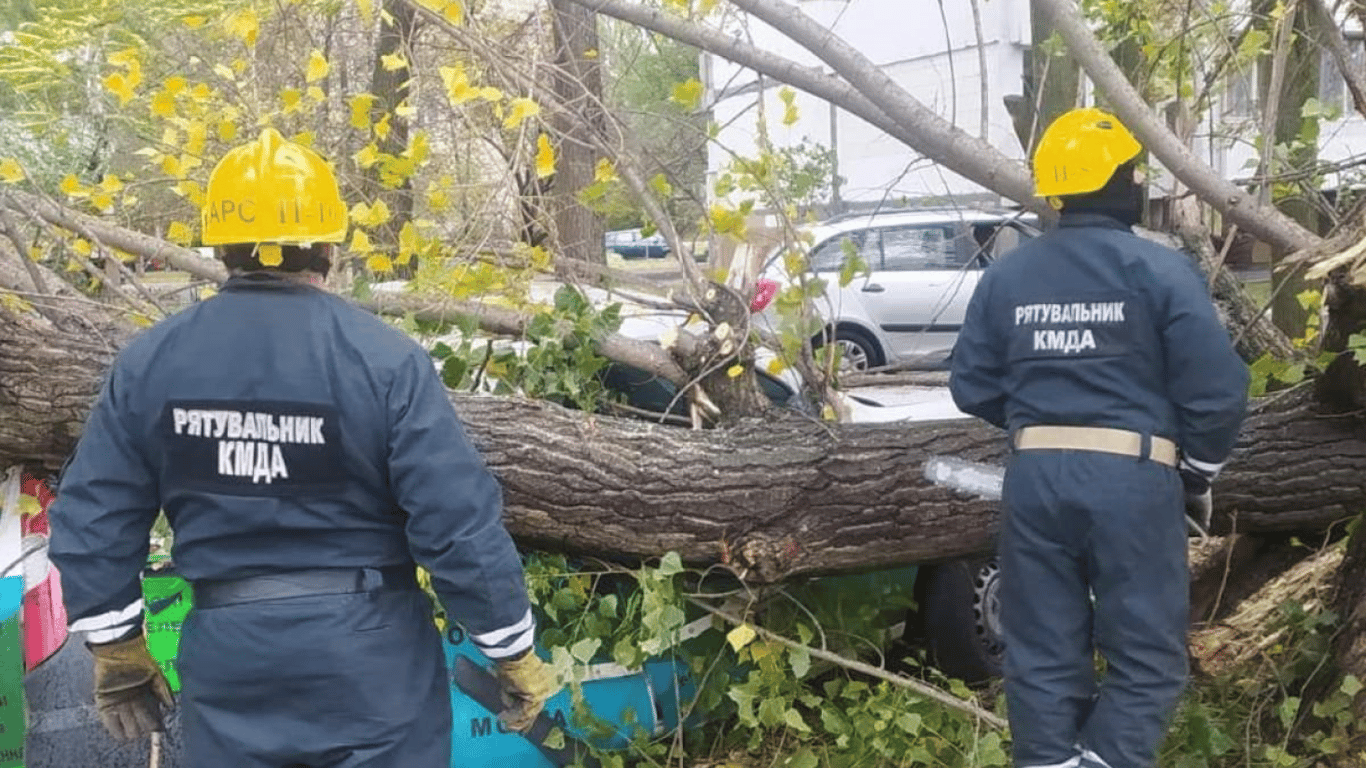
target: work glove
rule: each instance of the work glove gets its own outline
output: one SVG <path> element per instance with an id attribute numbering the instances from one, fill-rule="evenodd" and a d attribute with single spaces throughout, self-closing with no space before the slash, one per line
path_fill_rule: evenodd
<path id="1" fill-rule="evenodd" d="M 127 740 L 141 737 L 164 729 L 161 706 L 173 706 L 172 694 L 159 666 L 149 653 L 144 635 L 140 631 L 130 638 L 103 644 L 87 644 L 94 659 L 94 697 L 99 718 L 108 732 L 117 739 Z"/>
<path id="2" fill-rule="evenodd" d="M 504 711 L 498 716 L 506 728 L 520 732 L 529 729 L 549 698 L 559 691 L 561 687 L 553 670 L 540 659 L 532 649 L 517 657 L 497 660 L 495 665 L 496 675 L 503 688 Z"/>

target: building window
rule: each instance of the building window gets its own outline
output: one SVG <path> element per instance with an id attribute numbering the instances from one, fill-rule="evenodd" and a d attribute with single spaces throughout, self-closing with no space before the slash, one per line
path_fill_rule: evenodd
<path id="1" fill-rule="evenodd" d="M 1228 77 L 1225 94 L 1224 107 L 1224 114 L 1235 117 L 1245 117 L 1254 115 L 1258 105 L 1256 95 L 1257 67 L 1255 63 L 1248 63 L 1239 69 L 1231 71 Z"/>

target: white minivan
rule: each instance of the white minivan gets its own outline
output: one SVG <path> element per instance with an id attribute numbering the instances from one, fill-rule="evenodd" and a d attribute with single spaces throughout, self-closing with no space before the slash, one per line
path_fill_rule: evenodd
<path id="1" fill-rule="evenodd" d="M 918 363 L 931 367 L 944 364 L 964 319 L 966 306 L 986 265 L 1040 232 L 1033 214 L 972 208 L 934 208 L 844 215 L 805 228 L 813 236 L 806 260 L 807 277 L 824 281 L 823 294 L 814 301 L 826 324 L 826 332 L 815 340 L 818 346 L 832 337 L 841 349 L 841 369 L 862 370 L 884 366 Z M 788 273 L 780 251 L 767 261 L 761 277 L 785 287 L 797 279 Z M 868 267 L 845 286 L 840 286 L 840 273 L 852 253 Z M 777 328 L 776 302 L 765 308 L 764 317 L 769 326 Z"/>

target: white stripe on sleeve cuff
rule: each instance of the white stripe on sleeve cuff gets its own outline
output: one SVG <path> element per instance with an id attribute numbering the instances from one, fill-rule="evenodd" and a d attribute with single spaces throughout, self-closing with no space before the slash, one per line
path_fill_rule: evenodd
<path id="1" fill-rule="evenodd" d="M 535 634 L 534 618 L 529 608 L 523 618 L 511 626 L 479 634 L 470 633 L 470 638 L 489 659 L 505 658 L 519 654 L 532 647 Z"/>
<path id="2" fill-rule="evenodd" d="M 1183 454 L 1181 461 L 1181 467 L 1193 470 L 1208 478 L 1212 479 L 1218 475 L 1224 466 L 1225 462 L 1214 463 L 1201 461 Z"/>
<path id="3" fill-rule="evenodd" d="M 480 634 L 471 633 L 470 637 L 477 644 L 481 646 L 488 646 L 497 645 L 516 634 L 524 632 L 533 627 L 534 618 L 529 607 L 523 618 L 514 624 L 507 627 Z"/>
<path id="4" fill-rule="evenodd" d="M 143 600 L 139 598 L 121 610 L 109 611 L 98 615 L 80 619 L 70 624 L 69 632 L 96 632 L 118 628 L 124 631 L 133 624 L 143 610 L 144 605 Z"/>

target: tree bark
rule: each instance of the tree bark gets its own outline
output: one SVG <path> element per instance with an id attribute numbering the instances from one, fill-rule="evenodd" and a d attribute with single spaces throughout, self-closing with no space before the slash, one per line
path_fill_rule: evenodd
<path id="1" fill-rule="evenodd" d="M 508 398 L 454 396 L 454 402 L 471 436 L 504 486 L 508 527 L 525 545 L 634 560 L 677 550 L 689 563 L 726 565 L 754 580 L 771 581 L 797 575 L 872 569 L 945 560 L 989 550 L 997 529 L 996 503 L 956 495 L 922 479 L 923 462 L 931 455 L 951 455 L 979 461 L 1000 461 L 1004 445 L 1001 432 L 973 420 L 894 425 L 831 425 L 792 415 L 747 421 L 723 430 L 692 430 L 570 411 L 547 403 Z M 1316 411 L 1309 386 L 1258 403 L 1228 469 L 1216 485 L 1216 531 L 1229 529 L 1232 514 L 1241 532 L 1321 529 L 1356 513 L 1366 492 L 1366 433 L 1356 415 L 1327 415 Z M 120 338 L 60 329 L 34 312 L 0 311 L 0 467 L 19 463 L 35 470 L 55 471 L 69 452 Z"/>
<path id="2" fill-rule="evenodd" d="M 598 43 L 597 16 L 586 7 L 566 0 L 553 0 L 550 4 L 553 23 L 554 56 L 553 87 L 557 96 L 579 119 L 571 119 L 559 110 L 550 118 L 559 136 L 559 156 L 551 186 L 551 206 L 556 228 L 556 239 L 562 256 L 573 260 L 606 263 L 603 241 L 604 225 L 590 208 L 579 203 L 576 195 L 593 183 L 597 158 L 593 149 L 592 133 L 606 133 L 601 70 L 597 59 Z"/>

